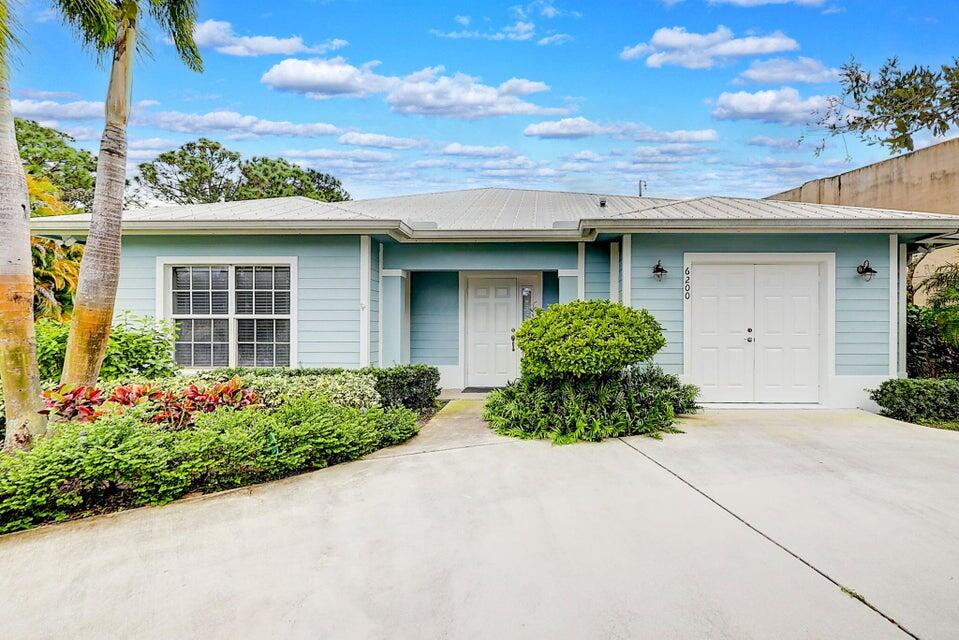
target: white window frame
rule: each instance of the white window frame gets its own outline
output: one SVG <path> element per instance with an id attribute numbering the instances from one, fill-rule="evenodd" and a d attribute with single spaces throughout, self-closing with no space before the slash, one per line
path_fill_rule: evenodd
<path id="1" fill-rule="evenodd" d="M 238 319 L 287 319 L 287 314 L 247 315 L 238 316 L 235 311 L 235 267 L 250 266 L 270 266 L 289 267 L 290 271 L 290 355 L 290 368 L 299 367 L 298 334 L 298 278 L 297 256 L 156 256 L 155 315 L 160 320 L 173 321 L 172 267 L 177 266 L 186 266 L 221 265 L 228 266 L 229 288 L 229 308 L 227 316 L 216 316 L 230 321 L 229 367 L 237 367 L 237 353 Z M 208 367 L 191 367 L 187 370 L 200 370 Z"/>

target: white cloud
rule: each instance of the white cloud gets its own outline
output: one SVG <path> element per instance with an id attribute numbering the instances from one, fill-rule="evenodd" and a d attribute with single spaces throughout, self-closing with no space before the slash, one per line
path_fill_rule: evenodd
<path id="1" fill-rule="evenodd" d="M 471 21 L 471 17 L 467 15 L 458 15 L 454 17 L 454 21 L 461 25 L 465 27 L 469 25 Z"/>
<path id="2" fill-rule="evenodd" d="M 710 4 L 728 4 L 743 7 L 752 7 L 768 5 L 775 5 L 794 4 L 802 6 L 821 6 L 827 0 L 709 0 Z"/>
<path id="3" fill-rule="evenodd" d="M 575 117 L 529 124 L 524 131 L 525 136 L 550 139 L 575 139 L 602 135 L 638 141 L 661 142 L 705 142 L 717 140 L 719 135 L 714 129 L 659 131 L 645 125 L 630 122 L 624 123 L 596 123 L 584 117 Z"/>
<path id="4" fill-rule="evenodd" d="M 486 158 L 514 156 L 514 153 L 510 147 L 505 145 L 495 146 L 469 145 L 465 145 L 458 143 L 450 143 L 443 148 L 441 154 L 451 156 L 482 157 Z"/>
<path id="5" fill-rule="evenodd" d="M 830 100 L 828 96 L 818 95 L 803 99 L 797 90 L 791 87 L 784 87 L 780 89 L 761 91 L 751 93 L 743 91 L 734 93 L 724 92 L 718 98 L 712 114 L 715 118 L 722 120 L 756 120 L 769 123 L 800 124 L 813 120 L 814 114 L 827 108 Z"/>
<path id="6" fill-rule="evenodd" d="M 668 65 L 699 69 L 709 68 L 736 58 L 788 51 L 798 49 L 799 45 L 795 40 L 778 31 L 765 36 L 750 35 L 736 38 L 732 31 L 721 24 L 714 32 L 702 34 L 688 32 L 684 27 L 660 28 L 655 32 L 649 42 L 624 48 L 619 55 L 621 59 L 630 60 L 645 56 L 647 66 L 657 68 Z"/>
<path id="7" fill-rule="evenodd" d="M 437 37 L 449 39 L 480 39 L 494 41 L 526 41 L 532 39 L 535 35 L 535 23 L 519 20 L 496 31 L 483 31 L 464 29 L 457 31 L 444 31 L 437 29 L 431 29 L 430 33 Z"/>
<path id="8" fill-rule="evenodd" d="M 338 138 L 337 143 L 342 144 L 369 147 L 395 149 L 400 150 L 421 147 L 427 143 L 424 140 L 353 131 L 345 133 Z"/>
<path id="9" fill-rule="evenodd" d="M 589 150 L 584 150 L 574 153 L 567 157 L 569 161 L 578 162 L 596 163 L 605 161 L 607 157 Z"/>
<path id="10" fill-rule="evenodd" d="M 794 151 L 800 149 L 802 145 L 796 138 L 775 138 L 767 136 L 755 136 L 748 141 L 748 145 L 764 147 L 778 151 Z"/>
<path id="11" fill-rule="evenodd" d="M 548 90 L 546 83 L 514 78 L 497 87 L 481 84 L 479 79 L 462 73 L 446 76 L 442 66 L 428 67 L 403 77 L 379 75 L 372 70 L 379 63 L 371 62 L 359 67 L 353 66 L 340 57 L 329 59 L 286 59 L 275 65 L 262 76 L 261 81 L 276 89 L 301 93 L 311 98 L 320 99 L 336 96 L 366 96 L 378 93 L 386 93 L 386 100 L 393 112 L 469 119 L 505 115 L 566 114 L 569 108 L 546 108 L 523 100 L 520 96 Z"/>
<path id="12" fill-rule="evenodd" d="M 558 33 L 543 37 L 537 40 L 537 44 L 541 46 L 560 45 L 570 41 L 573 39 L 571 35 L 563 33 Z"/>
<path id="13" fill-rule="evenodd" d="M 201 134 L 224 133 L 235 139 L 269 136 L 314 137 L 328 136 L 341 132 L 335 125 L 324 123 L 296 123 L 263 119 L 258 117 L 225 110 L 218 110 L 202 114 L 186 113 L 174 111 L 162 112 L 147 112 L 136 117 L 133 123 L 142 126 L 149 126 L 169 131 Z"/>
<path id="14" fill-rule="evenodd" d="M 200 48 L 212 48 L 221 53 L 228 55 L 246 57 L 266 55 L 290 55 L 298 53 L 324 53 L 344 47 L 349 43 L 342 39 L 330 39 L 314 45 L 307 45 L 299 35 L 281 38 L 273 36 L 240 36 L 236 35 L 230 22 L 210 19 L 197 24 L 194 29 L 194 40 Z"/>
<path id="15" fill-rule="evenodd" d="M 102 119 L 104 114 L 104 102 L 81 100 L 64 103 L 60 103 L 52 100 L 14 99 L 11 103 L 14 115 L 24 118 L 37 120 L 38 119 L 75 120 Z"/>
<path id="16" fill-rule="evenodd" d="M 531 81 L 527 79 L 514 77 L 500 84 L 498 88 L 499 93 L 506 95 L 524 96 L 551 90 L 549 85 L 544 82 L 538 81 Z"/>
<path id="17" fill-rule="evenodd" d="M 390 153 L 360 149 L 352 150 L 322 149 L 303 150 L 291 149 L 283 152 L 283 155 L 290 158 L 305 159 L 338 160 L 347 160 L 359 163 L 379 163 L 392 161 L 395 157 Z"/>
<path id="18" fill-rule="evenodd" d="M 69 91 L 56 91 L 42 90 L 27 88 L 15 89 L 13 94 L 25 98 L 38 100 L 59 99 L 75 99 L 81 97 L 77 94 Z"/>
<path id="19" fill-rule="evenodd" d="M 790 82 L 821 83 L 833 82 L 839 77 L 839 70 L 835 68 L 827 68 L 821 61 L 811 58 L 801 56 L 795 60 L 776 58 L 760 61 L 754 61 L 748 69 L 741 73 L 737 80 L 738 84 L 746 81 L 758 83 L 786 83 Z"/>

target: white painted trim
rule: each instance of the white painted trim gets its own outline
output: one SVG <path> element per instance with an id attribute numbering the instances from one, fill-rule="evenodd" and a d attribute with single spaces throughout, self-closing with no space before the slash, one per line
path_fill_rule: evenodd
<path id="1" fill-rule="evenodd" d="M 609 298 L 611 302 L 619 303 L 619 242 L 610 242 L 610 291 Z"/>
<path id="2" fill-rule="evenodd" d="M 290 300 L 290 367 L 298 367 L 300 360 L 298 346 L 298 256 L 156 256 L 155 261 L 155 308 L 154 315 L 157 319 L 170 320 L 172 305 L 171 267 L 175 265 L 226 265 L 230 266 L 263 265 L 289 266 L 291 283 Z M 229 366 L 236 367 L 234 295 L 229 295 L 230 345 Z M 229 269 L 230 293 L 234 291 L 234 269 Z"/>
<path id="3" fill-rule="evenodd" d="M 405 270 L 401 269 L 381 269 L 381 275 L 385 277 L 396 277 L 409 278 L 409 272 Z"/>
<path id="4" fill-rule="evenodd" d="M 585 300 L 585 242 L 578 242 L 578 270 L 577 293 L 578 299 Z"/>
<path id="5" fill-rule="evenodd" d="M 557 272 L 559 277 L 579 277 L 579 269 L 559 269 Z"/>
<path id="6" fill-rule="evenodd" d="M 631 246 L 631 241 L 632 237 L 629 233 L 623 236 L 622 245 L 622 284 L 623 304 L 628 307 L 632 307 L 631 290 L 631 259 L 632 255 Z"/>
<path id="7" fill-rule="evenodd" d="M 410 364 L 411 354 L 411 277 L 405 277 L 402 282 L 403 292 L 405 299 L 403 324 L 401 328 L 402 343 L 401 358 L 403 363 Z"/>
<path id="8" fill-rule="evenodd" d="M 898 337 L 898 377 L 908 377 L 907 332 L 907 264 L 908 260 L 906 244 L 900 244 L 899 249 L 898 294 L 898 325 L 897 329 Z"/>
<path id="9" fill-rule="evenodd" d="M 898 247 L 898 234 L 889 234 L 889 258 L 888 321 L 888 359 L 889 375 L 895 378 L 898 374 L 898 302 L 899 298 L 898 287 L 898 278 L 899 274 L 898 261 L 899 252 Z"/>
<path id="10" fill-rule="evenodd" d="M 371 313 L 371 289 L 370 285 L 371 271 L 371 241 L 370 236 L 360 236 L 359 289 L 359 320 L 360 344 L 359 367 L 369 366 L 371 345 L 370 333 Z"/>
<path id="11" fill-rule="evenodd" d="M 683 275 L 685 280 L 688 269 L 691 273 L 695 264 L 818 264 L 820 268 L 820 327 L 825 327 L 820 336 L 820 343 L 824 357 L 820 357 L 819 392 L 819 404 L 824 403 L 829 396 L 830 390 L 826 387 L 835 376 L 836 300 L 836 275 L 835 253 L 747 253 L 684 253 Z M 683 372 L 686 377 L 691 370 L 691 308 L 689 292 L 683 288 Z"/>
<path id="12" fill-rule="evenodd" d="M 384 244 L 379 241 L 378 248 L 378 351 L 377 349 L 378 357 L 377 366 L 383 367 L 383 287 L 383 266 Z"/>

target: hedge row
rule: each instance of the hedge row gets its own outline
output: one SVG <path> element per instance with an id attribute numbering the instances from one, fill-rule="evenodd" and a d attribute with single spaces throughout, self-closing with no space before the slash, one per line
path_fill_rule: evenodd
<path id="1" fill-rule="evenodd" d="M 884 382 L 877 388 L 870 392 L 870 397 L 881 407 L 883 415 L 909 422 L 931 422 L 959 420 L 959 380 L 953 379 L 915 378 L 917 379 L 891 379 Z"/>

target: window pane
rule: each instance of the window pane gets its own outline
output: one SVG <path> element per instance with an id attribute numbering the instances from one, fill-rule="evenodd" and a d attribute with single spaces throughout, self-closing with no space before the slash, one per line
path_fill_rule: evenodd
<path id="1" fill-rule="evenodd" d="M 221 315 L 226 315 L 229 313 L 228 298 L 228 292 L 224 291 L 216 291 L 211 294 L 212 300 L 212 305 L 211 310 L 212 314 Z"/>
<path id="2" fill-rule="evenodd" d="M 272 344 L 256 344 L 256 366 L 265 367 L 272 367 L 274 363 L 273 355 L 274 356 Z"/>
<path id="3" fill-rule="evenodd" d="M 275 340 L 278 342 L 290 342 L 290 320 L 275 320 Z"/>
<path id="4" fill-rule="evenodd" d="M 228 366 L 229 362 L 229 344 L 221 344 L 215 343 L 213 346 L 213 366 L 221 367 Z"/>
<path id="5" fill-rule="evenodd" d="M 253 267 L 236 267 L 235 272 L 235 285 L 236 289 L 253 289 Z"/>
<path id="6" fill-rule="evenodd" d="M 210 289 L 210 271 L 209 267 L 194 267 L 192 273 L 192 289 Z"/>
<path id="7" fill-rule="evenodd" d="M 212 321 L 208 319 L 197 319 L 193 321 L 194 325 L 193 338 L 193 342 L 210 342 L 212 337 L 211 326 Z"/>
<path id="8" fill-rule="evenodd" d="M 273 267 L 265 266 L 259 266 L 255 268 L 255 289 L 273 289 Z"/>
<path id="9" fill-rule="evenodd" d="M 211 288 L 215 290 L 228 290 L 229 283 L 228 282 L 228 271 L 227 267 L 213 267 L 211 270 Z"/>
<path id="10" fill-rule="evenodd" d="M 173 267 L 173 290 L 188 290 L 190 287 L 190 267 Z"/>
<path id="11" fill-rule="evenodd" d="M 255 294 L 255 314 L 261 315 L 266 314 L 273 314 L 273 296 L 272 292 L 266 291 L 257 291 Z"/>
<path id="12" fill-rule="evenodd" d="M 225 319 L 221 320 L 213 320 L 213 342 L 229 342 L 229 321 Z"/>
<path id="13" fill-rule="evenodd" d="M 178 365 L 183 366 L 192 366 L 192 349 L 190 343 L 177 343 L 175 346 L 175 360 Z"/>
<path id="14" fill-rule="evenodd" d="M 278 291 L 274 293 L 275 302 L 274 313 L 279 314 L 286 314 L 290 313 L 290 292 Z"/>
<path id="15" fill-rule="evenodd" d="M 211 366 L 212 361 L 211 354 L 211 344 L 193 344 L 194 358 L 194 366 Z"/>
<path id="16" fill-rule="evenodd" d="M 256 341 L 261 343 L 264 342 L 270 342 L 274 341 L 273 320 L 256 320 Z"/>
<path id="17" fill-rule="evenodd" d="M 290 290 L 290 267 L 275 267 L 274 272 L 274 288 L 278 290 Z"/>
<path id="18" fill-rule="evenodd" d="M 290 344 L 277 344 L 275 347 L 275 366 L 290 366 Z"/>
<path id="19" fill-rule="evenodd" d="M 173 310 L 174 314 L 190 314 L 190 292 L 174 292 L 173 297 L 174 308 Z"/>
<path id="20" fill-rule="evenodd" d="M 238 366 L 255 366 L 254 348 L 254 344 L 241 344 L 238 345 L 238 357 L 237 362 Z"/>
<path id="21" fill-rule="evenodd" d="M 238 322 L 238 336 L 237 338 L 238 342 L 253 342 L 255 338 L 254 326 L 255 320 L 241 319 Z"/>
<path id="22" fill-rule="evenodd" d="M 177 320 L 176 323 L 178 342 L 188 342 L 192 341 L 192 320 Z"/>
<path id="23" fill-rule="evenodd" d="M 205 315 L 210 313 L 210 292 L 198 292 L 194 291 L 192 294 L 192 314 L 201 314 Z"/>
<path id="24" fill-rule="evenodd" d="M 253 306 L 253 291 L 236 291 L 236 314 L 252 314 L 254 309 Z"/>

